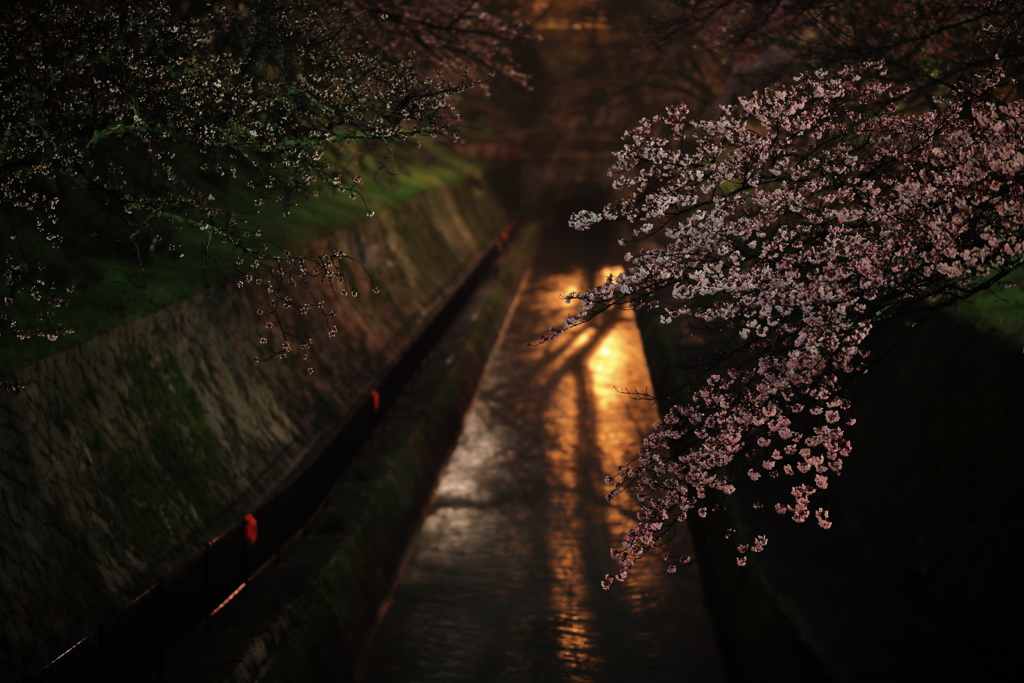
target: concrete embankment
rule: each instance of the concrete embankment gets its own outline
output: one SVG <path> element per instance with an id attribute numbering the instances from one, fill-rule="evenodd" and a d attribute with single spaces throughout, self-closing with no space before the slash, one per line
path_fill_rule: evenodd
<path id="1" fill-rule="evenodd" d="M 854 450 L 824 503 L 832 509 L 833 528 L 825 531 L 810 523 L 801 525 L 771 515 L 751 515 L 735 497 L 723 501 L 729 508 L 714 519 L 691 521 L 709 601 L 733 680 L 905 681 L 910 680 L 1004 680 L 1021 634 L 1020 624 L 1007 625 L 1006 615 L 1018 612 L 1024 595 L 1018 582 L 1024 514 L 1013 503 L 1022 477 L 1019 432 L 1024 357 L 1008 343 L 942 313 L 910 330 L 899 320 L 877 331 L 869 344 L 877 361 L 855 386 L 852 411 L 859 422 L 850 434 Z M 687 381 L 680 368 L 699 340 L 680 325 L 666 327 L 649 318 L 640 320 L 657 395 L 667 398 Z M 725 539 L 725 529 L 749 530 L 755 526 L 769 537 L 768 549 L 741 568 L 735 564 L 735 544 Z"/>
<path id="2" fill-rule="evenodd" d="M 166 683 L 205 681 L 213 682 L 350 680 L 366 642 L 386 607 L 410 540 L 418 528 L 439 474 L 460 432 L 464 414 L 474 395 L 480 376 L 535 248 L 537 224 L 521 227 L 487 277 L 439 341 L 352 462 L 338 486 L 298 538 L 231 603 L 166 657 L 162 680 Z"/>
<path id="3" fill-rule="evenodd" d="M 254 507 L 316 451 L 327 434 L 357 406 L 468 275 L 508 219 L 482 179 L 470 179 L 424 196 L 307 248 L 312 253 L 342 250 L 365 265 L 382 293 L 372 296 L 370 281 L 354 276 L 362 297 L 326 297 L 337 312 L 338 335 L 332 339 L 322 319 L 314 316 L 296 335 L 313 339 L 317 371 L 310 377 L 298 357 L 252 364 L 258 349 L 254 324 L 261 297 L 251 292 L 222 288 L 185 300 L 18 371 L 14 377 L 26 389 L 0 397 L 0 493 L 0 672 L 14 680 L 36 671 Z"/>

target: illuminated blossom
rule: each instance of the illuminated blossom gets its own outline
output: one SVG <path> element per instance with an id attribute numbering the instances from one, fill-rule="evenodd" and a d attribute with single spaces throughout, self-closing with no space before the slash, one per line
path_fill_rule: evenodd
<path id="1" fill-rule="evenodd" d="M 743 479 L 756 479 L 755 463 L 772 479 L 791 479 L 790 496 L 773 507 L 799 523 L 809 519 L 815 494 L 840 472 L 851 447 L 844 430 L 850 424 L 847 379 L 865 370 L 865 339 L 879 323 L 901 313 L 950 305 L 992 285 L 1024 261 L 1024 103 L 1006 96 L 1012 87 L 998 71 L 959 86 L 926 109 L 908 110 L 900 100 L 908 89 L 880 80 L 881 64 L 809 73 L 728 106 L 717 120 L 692 121 L 685 106 L 674 107 L 627 132 L 614 168 L 616 189 L 629 193 L 599 214 L 582 210 L 571 221 L 578 230 L 619 218 L 632 223 L 636 239 L 660 232 L 658 243 L 633 252 L 626 271 L 592 289 L 567 295 L 580 305 L 564 329 L 586 322 L 612 305 L 655 311 L 665 324 L 684 319 L 717 331 L 720 352 L 695 386 L 690 401 L 672 407 L 644 442 L 636 460 L 613 477 L 612 496 L 631 489 L 642 503 L 637 522 L 615 554 L 621 570 L 604 583 L 622 581 L 635 561 L 671 538 L 672 527 L 696 509 L 700 515 L 713 494 L 729 496 Z M 820 507 L 813 515 L 824 529 L 832 524 Z"/>

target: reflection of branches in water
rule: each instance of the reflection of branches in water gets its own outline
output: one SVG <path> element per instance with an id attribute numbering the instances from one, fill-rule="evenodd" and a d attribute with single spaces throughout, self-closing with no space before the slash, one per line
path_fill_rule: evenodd
<path id="1" fill-rule="evenodd" d="M 544 344 L 521 344 L 522 353 L 503 358 L 508 374 L 515 378 L 496 387 L 492 395 L 498 404 L 496 414 L 511 415 L 522 431 L 548 433 L 553 441 L 548 454 L 560 452 L 570 459 L 555 465 L 549 476 L 551 482 L 565 484 L 562 468 L 576 468 L 584 477 L 577 484 L 585 483 L 596 510 L 606 506 L 604 480 L 620 459 L 637 448 L 651 419 L 657 419 L 656 409 L 650 407 L 650 416 L 641 416 L 630 401 L 618 404 L 631 425 L 624 442 L 622 433 L 614 435 L 620 427 L 608 422 L 602 392 L 619 396 L 610 386 L 595 386 L 594 361 L 602 357 L 602 349 L 613 343 L 618 352 L 622 341 L 616 338 L 623 325 L 633 327 L 627 313 L 612 313 L 594 321 L 594 326 L 572 332 L 557 340 Z M 556 314 L 558 310 L 545 300 L 553 301 L 568 277 L 558 275 L 541 279 L 540 294 L 533 294 L 517 311 L 510 327 L 522 341 L 529 335 L 532 321 Z M 637 506 L 632 502 L 614 506 L 614 517 L 626 525 L 633 519 Z M 645 369 L 643 353 L 637 338 L 637 346 L 624 352 L 633 362 Z M 570 523 L 593 513 L 573 509 L 559 524 Z M 595 576 L 605 574 L 607 566 L 595 562 L 591 569 Z M 525 386 L 521 380 L 524 366 L 530 372 Z M 608 438 L 620 444 L 605 452 Z M 581 270 L 575 270 L 573 280 L 578 282 Z M 613 533 L 621 533 L 617 526 Z"/>

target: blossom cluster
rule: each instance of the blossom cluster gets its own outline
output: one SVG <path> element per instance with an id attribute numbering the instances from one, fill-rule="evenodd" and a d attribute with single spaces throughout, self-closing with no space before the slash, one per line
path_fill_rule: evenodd
<path id="1" fill-rule="evenodd" d="M 52 322 L 53 309 L 68 303 L 71 290 L 53 276 L 51 249 L 68 242 L 94 250 L 140 251 L 139 244 L 181 254 L 182 230 L 203 231 L 215 247 L 196 258 L 219 253 L 229 268 L 244 263 L 239 282 L 262 278 L 264 284 L 308 276 L 310 270 L 348 286 L 335 255 L 285 256 L 236 217 L 250 207 L 231 208 L 209 188 L 244 183 L 256 207 L 268 199 L 285 204 L 314 191 L 315 183 L 358 194 L 357 169 L 362 148 L 372 142 L 384 147 L 421 136 L 458 136 L 458 120 L 451 98 L 477 83 L 484 68 L 518 75 L 503 40 L 517 36 L 521 29 L 461 0 L 414 3 L 317 0 L 254 0 L 250 2 L 168 3 L 164 0 L 129 2 L 15 2 L 0 23 L 0 213 L 0 268 L 3 272 L 0 336 L 51 338 L 72 331 Z"/>
<path id="2" fill-rule="evenodd" d="M 568 294 L 580 310 L 564 324 L 567 330 L 613 305 L 655 310 L 666 324 L 683 318 L 722 332 L 726 347 L 686 401 L 672 407 L 644 442 L 636 460 L 608 480 L 611 498 L 630 488 L 642 503 L 638 521 L 614 556 L 620 563 L 620 573 L 606 577 L 605 586 L 625 579 L 634 561 L 665 544 L 673 525 L 707 509 L 711 497 L 734 494 L 741 480 L 777 479 L 789 495 L 769 506 L 799 523 L 813 518 L 825 529 L 832 523 L 814 497 L 840 472 L 851 447 L 844 430 L 851 424 L 848 379 L 866 370 L 865 339 L 880 322 L 906 312 L 950 305 L 993 284 L 1024 262 L 1024 102 L 1013 98 L 1015 86 L 997 72 L 958 87 L 925 109 L 908 109 L 901 98 L 908 90 L 886 82 L 880 63 L 831 71 L 818 70 L 725 107 L 716 121 L 691 121 L 684 106 L 675 107 L 628 132 L 614 168 L 615 187 L 629 194 L 598 213 L 582 211 L 571 219 L 577 230 L 616 219 L 630 222 L 638 239 L 653 235 L 654 245 L 627 256 L 627 271 L 588 291 Z"/>

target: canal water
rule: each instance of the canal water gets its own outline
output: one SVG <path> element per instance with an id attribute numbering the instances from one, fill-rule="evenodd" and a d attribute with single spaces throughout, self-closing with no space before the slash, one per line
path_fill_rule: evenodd
<path id="1" fill-rule="evenodd" d="M 360 680 L 367 683 L 468 682 L 570 682 L 637 681 L 708 682 L 725 680 L 716 642 L 696 573 L 663 574 L 664 563 L 655 557 L 636 565 L 627 582 L 602 591 L 601 578 L 617 568 L 609 553 L 631 525 L 635 509 L 623 495 L 612 506 L 605 501 L 604 477 L 632 458 L 645 432 L 659 419 L 653 402 L 633 399 L 622 390 L 647 390 L 651 385 L 633 313 L 617 310 L 552 342 L 536 345 L 544 329 L 561 321 L 569 309 L 558 295 L 602 281 L 614 267 L 572 265 L 550 240 L 523 285 L 500 342 L 493 353 L 458 444 L 441 477 L 432 506 L 413 545 L 393 597 L 360 666 Z M 690 540 L 681 537 L 681 552 Z"/>

